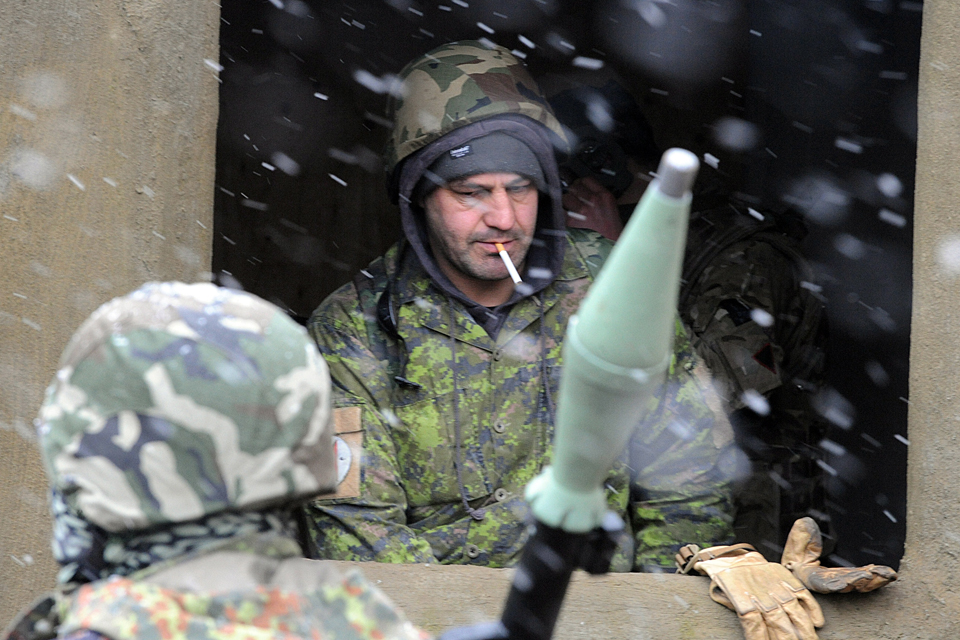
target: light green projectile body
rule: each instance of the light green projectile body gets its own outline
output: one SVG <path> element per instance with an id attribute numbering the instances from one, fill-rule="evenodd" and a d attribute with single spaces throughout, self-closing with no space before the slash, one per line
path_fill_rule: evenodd
<path id="1" fill-rule="evenodd" d="M 678 293 L 691 199 L 690 190 L 698 165 L 695 155 L 673 148 L 665 153 L 659 169 L 660 179 L 651 184 L 577 314 L 569 323 L 562 352 L 565 365 L 557 408 L 554 463 L 528 485 L 526 495 L 535 516 L 544 523 L 576 534 L 601 526 L 607 505 L 602 482 L 638 423 L 642 420 L 642 411 L 663 380 L 671 355 Z"/>

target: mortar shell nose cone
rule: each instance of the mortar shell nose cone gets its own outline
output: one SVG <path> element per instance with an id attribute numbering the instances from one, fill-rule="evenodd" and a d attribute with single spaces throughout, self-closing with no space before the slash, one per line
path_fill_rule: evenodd
<path id="1" fill-rule="evenodd" d="M 687 150 L 678 148 L 671 148 L 663 154 L 657 173 L 659 180 L 659 189 L 664 195 L 675 198 L 682 198 L 692 187 L 699 168 L 699 161 L 696 155 Z"/>

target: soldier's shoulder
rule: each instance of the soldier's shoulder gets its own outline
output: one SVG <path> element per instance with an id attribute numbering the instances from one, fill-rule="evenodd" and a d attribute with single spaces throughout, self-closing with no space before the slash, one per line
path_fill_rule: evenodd
<path id="1" fill-rule="evenodd" d="M 588 265 L 591 274 L 595 277 L 607 259 L 614 245 L 612 241 L 592 230 L 577 228 L 567 228 L 568 243 Z"/>
<path id="2" fill-rule="evenodd" d="M 756 244 L 765 244 L 786 252 L 793 253 L 799 248 L 803 239 L 807 234 L 807 229 L 802 219 L 787 212 L 759 211 L 740 202 L 731 202 L 727 206 L 695 212 L 691 217 L 687 247 L 688 254 L 714 251 L 719 252 L 728 252 L 730 248 L 745 242 Z"/>
<path id="3" fill-rule="evenodd" d="M 567 236 L 569 241 L 580 249 L 600 251 L 605 250 L 609 253 L 609 249 L 613 247 L 614 243 L 594 230 L 581 228 L 572 228 L 567 228 Z"/>
<path id="4" fill-rule="evenodd" d="M 377 298 L 383 293 L 388 284 L 387 264 L 392 258 L 390 251 L 384 256 L 378 257 L 355 275 L 352 279 L 327 296 L 313 312 L 308 322 L 308 328 L 323 324 L 337 324 L 345 322 L 349 323 L 364 314 L 366 310 L 375 308 Z"/>
<path id="5" fill-rule="evenodd" d="M 326 297 L 310 316 L 306 324 L 308 331 L 319 342 L 318 336 L 329 332 L 331 327 L 343 327 L 351 324 L 353 319 L 362 315 L 359 305 L 359 299 L 354 282 L 348 282 Z"/>

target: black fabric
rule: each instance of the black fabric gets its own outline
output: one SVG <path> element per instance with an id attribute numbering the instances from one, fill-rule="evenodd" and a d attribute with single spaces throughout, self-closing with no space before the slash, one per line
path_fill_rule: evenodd
<path id="1" fill-rule="evenodd" d="M 733 299 L 725 299 L 719 303 L 719 306 L 727 312 L 735 326 L 740 326 L 752 320 L 752 309 L 739 300 Z"/>
<path id="2" fill-rule="evenodd" d="M 463 177 L 485 173 L 514 173 L 531 179 L 539 191 L 543 191 L 545 187 L 543 171 L 535 155 L 526 144 L 514 137 L 505 133 L 495 132 L 472 140 L 442 153 L 432 164 L 416 190 L 416 201 L 424 198 L 438 186 Z"/>
<path id="3" fill-rule="evenodd" d="M 583 86 L 559 92 L 548 100 L 556 116 L 562 125 L 572 130 L 589 129 L 595 133 L 604 132 L 628 155 L 643 163 L 658 163 L 662 152 L 656 142 L 653 129 L 636 100 L 620 83 L 609 79 L 604 86 L 598 87 Z"/>

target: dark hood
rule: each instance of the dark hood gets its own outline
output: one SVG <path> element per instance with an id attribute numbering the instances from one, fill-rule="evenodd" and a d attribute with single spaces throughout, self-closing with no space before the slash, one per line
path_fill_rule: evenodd
<path id="1" fill-rule="evenodd" d="M 464 125 L 431 143 L 406 160 L 401 167 L 399 182 L 399 203 L 403 231 L 416 256 L 437 287 L 449 297 L 460 301 L 479 324 L 492 336 L 496 336 L 510 306 L 527 296 L 535 296 L 553 281 L 563 262 L 563 255 L 566 244 L 565 213 L 561 201 L 561 186 L 552 144 L 546 129 L 538 123 L 522 115 L 507 114 Z M 414 189 L 428 167 L 442 154 L 474 139 L 494 132 L 501 132 L 513 136 L 527 145 L 538 159 L 546 179 L 545 191 L 539 191 L 538 217 L 534 237 L 528 253 L 522 278 L 527 287 L 520 287 L 505 304 L 490 310 L 470 299 L 454 285 L 439 268 L 431 251 L 425 226 L 425 213 L 413 200 Z"/>

